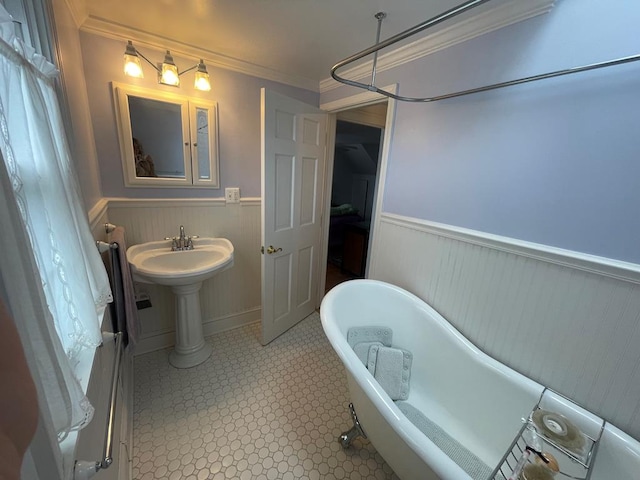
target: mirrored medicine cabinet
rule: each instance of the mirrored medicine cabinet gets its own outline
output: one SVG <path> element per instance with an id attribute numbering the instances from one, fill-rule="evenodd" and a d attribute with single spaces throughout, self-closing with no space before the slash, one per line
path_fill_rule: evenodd
<path id="1" fill-rule="evenodd" d="M 112 83 L 125 185 L 133 187 L 184 187 L 189 186 L 219 188 L 217 107 L 215 103 L 167 92 L 113 82 Z"/>

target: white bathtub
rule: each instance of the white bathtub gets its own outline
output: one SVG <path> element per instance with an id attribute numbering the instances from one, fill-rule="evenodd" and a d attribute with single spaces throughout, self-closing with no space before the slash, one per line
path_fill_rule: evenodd
<path id="1" fill-rule="evenodd" d="M 353 326 L 387 326 L 393 329 L 393 346 L 411 351 L 413 355 L 409 402 L 464 447 L 474 454 L 492 470 L 499 462 L 522 426 L 521 419 L 529 414 L 539 399 L 544 387 L 485 355 L 466 339 L 432 308 L 417 297 L 395 286 L 374 280 L 355 280 L 338 285 L 324 297 L 320 313 L 325 333 L 345 366 L 352 402 L 365 433 L 382 456 L 402 480 L 419 479 L 462 480 L 472 478 L 409 421 L 375 380 L 347 343 L 347 331 Z"/>
<path id="2" fill-rule="evenodd" d="M 335 287 L 323 299 L 320 315 L 325 333 L 345 366 L 351 399 L 364 432 L 386 461 L 403 480 L 422 479 L 464 480 L 472 478 L 412 423 L 405 416 L 372 376 L 347 342 L 347 332 L 351 327 L 386 326 L 393 330 L 393 346 L 411 351 L 413 355 L 408 402 L 445 431 L 451 437 L 485 464 L 490 472 L 498 465 L 522 426 L 522 419 L 528 416 L 545 390 L 543 386 L 514 371 L 481 352 L 432 308 L 417 297 L 393 285 L 371 280 L 354 280 Z M 640 478 L 640 443 L 567 399 L 547 390 L 539 407 L 564 413 L 586 434 L 596 439 L 602 433 L 599 449 L 591 464 L 593 480 L 609 480 L 613 478 Z M 577 466 L 572 460 L 563 464 L 570 469 Z M 578 470 L 573 474 L 584 477 L 584 471 Z"/>

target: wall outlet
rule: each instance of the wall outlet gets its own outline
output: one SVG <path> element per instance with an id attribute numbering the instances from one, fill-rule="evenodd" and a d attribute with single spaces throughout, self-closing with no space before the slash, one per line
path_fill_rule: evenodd
<path id="1" fill-rule="evenodd" d="M 139 310 L 152 307 L 149 294 L 145 292 L 142 292 L 135 295 L 136 305 L 137 309 Z"/>
<path id="2" fill-rule="evenodd" d="M 225 197 L 226 203 L 239 203 L 240 201 L 240 190 L 237 186 L 236 188 L 225 188 Z"/>

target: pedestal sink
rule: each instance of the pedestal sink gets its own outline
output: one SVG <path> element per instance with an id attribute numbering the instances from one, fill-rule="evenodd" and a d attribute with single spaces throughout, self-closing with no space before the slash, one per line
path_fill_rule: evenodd
<path id="1" fill-rule="evenodd" d="M 170 363 L 177 368 L 190 368 L 203 362 L 212 354 L 212 347 L 204 341 L 199 295 L 202 282 L 233 266 L 234 258 L 234 248 L 229 240 L 222 238 L 200 238 L 193 241 L 193 250 L 171 251 L 171 240 L 149 242 L 132 246 L 127 251 L 127 256 L 134 279 L 139 282 L 170 286 L 176 297 L 176 346 L 169 356 Z"/>

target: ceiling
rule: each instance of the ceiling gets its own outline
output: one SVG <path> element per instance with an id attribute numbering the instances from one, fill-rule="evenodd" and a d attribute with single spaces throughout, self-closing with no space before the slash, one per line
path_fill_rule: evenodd
<path id="1" fill-rule="evenodd" d="M 381 140 L 381 129 L 338 120 L 336 127 L 335 162 L 348 162 L 349 168 L 350 172 L 369 175 L 375 175 L 377 170 L 378 157 Z"/>
<path id="2" fill-rule="evenodd" d="M 317 82 L 330 76 L 330 68 L 345 57 L 364 49 L 375 43 L 377 21 L 373 15 L 381 10 L 388 14 L 382 25 L 382 40 L 462 3 L 462 0 L 111 0 L 83 0 L 86 14 L 85 22 L 99 22 L 103 25 L 112 25 L 115 30 L 137 32 L 144 37 L 187 46 L 276 71 L 282 74 Z M 491 0 L 490 4 L 505 3 L 501 0 Z"/>

